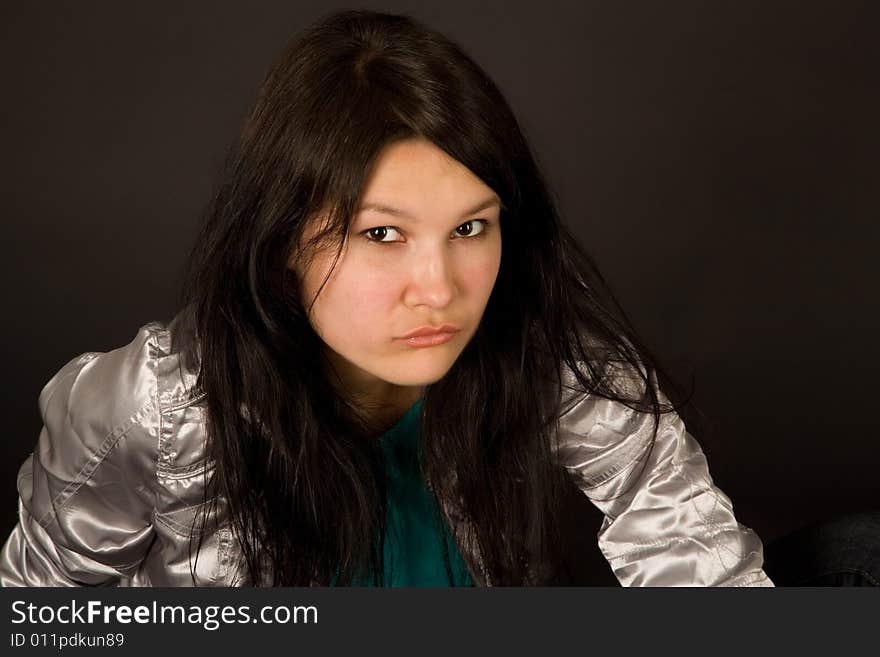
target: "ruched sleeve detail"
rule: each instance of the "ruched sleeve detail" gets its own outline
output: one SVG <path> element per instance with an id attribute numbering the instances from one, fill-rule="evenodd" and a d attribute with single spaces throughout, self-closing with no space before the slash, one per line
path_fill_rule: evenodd
<path id="1" fill-rule="evenodd" d="M 561 464 L 572 474 L 579 488 L 605 515 L 598 537 L 599 546 L 620 583 L 625 586 L 773 586 L 763 570 L 763 549 L 759 536 L 736 520 L 730 499 L 713 483 L 703 451 L 687 430 L 676 412 L 662 413 L 655 441 L 653 437 L 653 415 L 632 410 L 624 404 L 587 394 L 562 416 L 557 447 Z"/>
<path id="2" fill-rule="evenodd" d="M 124 584 L 138 568 L 155 537 L 152 521 L 156 500 L 156 478 L 159 423 L 155 344 L 148 324 L 129 345 L 103 354 L 87 353 L 71 360 L 47 383 L 40 395 L 39 404 L 44 426 L 35 450 L 22 466 L 18 475 L 19 521 L 0 553 L 0 583 L 4 586 L 63 586 Z"/>

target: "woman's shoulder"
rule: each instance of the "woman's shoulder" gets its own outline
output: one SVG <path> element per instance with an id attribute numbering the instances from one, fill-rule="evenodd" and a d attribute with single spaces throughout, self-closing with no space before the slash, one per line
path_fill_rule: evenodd
<path id="1" fill-rule="evenodd" d="M 197 474 L 206 472 L 203 423 L 195 387 L 195 377 L 172 350 L 170 329 L 157 321 L 141 326 L 128 344 L 103 352 L 85 352 L 68 361 L 45 385 L 38 399 L 44 425 L 36 447 L 19 471 L 20 523 L 0 565 L 0 576 L 11 582 L 104 583 L 134 576 L 158 533 L 163 533 L 167 546 L 186 546 L 197 502 L 203 502 Z"/>
<path id="2" fill-rule="evenodd" d="M 163 442 L 173 442 L 174 423 L 162 419 L 199 401 L 195 374 L 171 348 L 171 331 L 164 323 L 154 321 L 141 326 L 128 344 L 103 352 L 85 352 L 71 359 L 49 380 L 40 393 L 39 404 L 44 426 L 37 451 L 41 466 L 60 481 L 68 481 L 73 488 L 94 476 L 99 469 L 153 471 L 163 466 Z"/>
<path id="3" fill-rule="evenodd" d="M 82 353 L 68 361 L 46 384 L 40 394 L 40 410 L 59 404 L 62 399 L 83 413 L 78 417 L 85 419 L 90 415 L 99 415 L 112 424 L 124 423 L 146 408 L 161 412 L 168 407 L 192 400 L 199 392 L 196 388 L 196 376 L 180 354 L 172 351 L 171 328 L 162 322 L 152 321 L 140 327 L 132 339 L 122 346 L 102 352 L 94 351 Z"/>
<path id="4" fill-rule="evenodd" d="M 641 364 L 637 366 L 627 362 L 605 361 L 597 370 L 611 393 L 611 397 L 586 390 L 569 367 L 564 368 L 563 387 L 563 400 L 560 413 L 558 439 L 554 446 L 563 462 L 572 466 L 586 482 L 594 486 L 605 482 L 624 471 L 642 456 L 650 447 L 656 435 L 662 432 L 685 431 L 682 419 L 675 410 L 666 410 L 657 417 L 646 408 L 636 409 L 647 403 L 647 385 L 653 386 L 661 405 L 669 405 L 669 400 L 658 386 L 656 376 Z M 584 364 L 578 364 L 585 377 L 593 376 Z"/>

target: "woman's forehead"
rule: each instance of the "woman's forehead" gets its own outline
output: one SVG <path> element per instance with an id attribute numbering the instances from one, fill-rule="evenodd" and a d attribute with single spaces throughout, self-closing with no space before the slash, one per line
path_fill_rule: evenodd
<path id="1" fill-rule="evenodd" d="M 501 203 L 496 193 L 469 169 L 429 141 L 421 138 L 415 138 L 396 142 L 384 148 L 377 158 L 365 182 L 355 213 L 376 213 L 416 222 L 420 215 L 431 211 L 434 206 L 441 205 L 445 212 L 452 211 L 463 216 Z"/>

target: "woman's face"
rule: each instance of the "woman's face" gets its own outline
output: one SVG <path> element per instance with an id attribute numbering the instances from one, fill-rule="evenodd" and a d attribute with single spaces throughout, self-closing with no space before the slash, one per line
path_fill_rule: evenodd
<path id="1" fill-rule="evenodd" d="M 382 151 L 369 175 L 341 255 L 312 308 L 309 321 L 327 346 L 327 353 L 349 394 L 382 403 L 392 400 L 414 401 L 424 386 L 442 378 L 472 338 L 480 322 L 498 274 L 501 256 L 500 205 L 496 194 L 464 166 L 425 139 L 411 139 L 392 144 Z M 300 272 L 306 305 L 311 302 L 334 261 L 335 247 L 319 252 L 306 272 Z M 457 329 L 442 343 L 424 346 L 425 339 L 408 341 L 405 336 L 418 329 L 451 325 Z"/>

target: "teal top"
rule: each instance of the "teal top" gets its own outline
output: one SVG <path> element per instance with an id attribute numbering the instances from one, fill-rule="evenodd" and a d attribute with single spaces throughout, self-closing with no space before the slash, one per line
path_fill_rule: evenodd
<path id="1" fill-rule="evenodd" d="M 384 586 L 396 587 L 425 586 L 447 587 L 456 586 L 473 586 L 473 582 L 448 527 L 441 517 L 436 499 L 426 486 L 419 467 L 417 454 L 419 433 L 419 416 L 422 403 L 419 399 L 395 425 L 379 438 L 385 459 L 388 485 L 387 493 L 386 530 L 383 543 L 384 573 Z M 353 586 L 374 586 L 372 576 L 354 580 Z M 448 569 L 444 555 L 444 543 L 449 557 Z"/>

